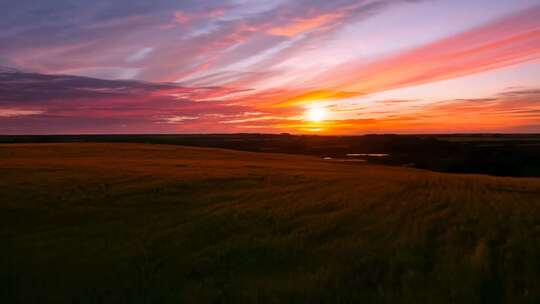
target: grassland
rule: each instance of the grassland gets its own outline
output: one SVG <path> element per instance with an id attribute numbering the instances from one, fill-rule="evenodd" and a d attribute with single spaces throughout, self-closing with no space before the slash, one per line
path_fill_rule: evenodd
<path id="1" fill-rule="evenodd" d="M 0 302 L 5 303 L 540 303 L 540 179 L 443 174 L 408 168 L 329 162 L 313 157 L 159 145 L 129 144 L 24 144 L 0 145 Z"/>

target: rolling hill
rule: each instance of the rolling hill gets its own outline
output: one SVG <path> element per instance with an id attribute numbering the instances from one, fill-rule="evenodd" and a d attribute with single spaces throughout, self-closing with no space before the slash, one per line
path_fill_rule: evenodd
<path id="1" fill-rule="evenodd" d="M 5 144 L 0 146 L 0 295 L 3 303 L 539 303 L 540 296 L 540 178 L 518 178 L 438 173 L 409 168 L 325 161 L 318 157 L 146 144 L 108 143 L 64 143 L 60 144 Z"/>

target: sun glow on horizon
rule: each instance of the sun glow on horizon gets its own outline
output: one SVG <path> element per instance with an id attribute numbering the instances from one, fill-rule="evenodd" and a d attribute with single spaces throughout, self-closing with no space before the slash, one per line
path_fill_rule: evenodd
<path id="1" fill-rule="evenodd" d="M 328 113 L 327 109 L 323 107 L 313 107 L 315 108 L 310 108 L 305 111 L 305 120 L 312 122 L 321 122 L 327 119 Z"/>

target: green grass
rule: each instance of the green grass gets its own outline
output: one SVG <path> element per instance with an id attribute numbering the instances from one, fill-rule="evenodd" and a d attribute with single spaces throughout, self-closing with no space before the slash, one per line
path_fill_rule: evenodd
<path id="1" fill-rule="evenodd" d="M 0 298 L 3 303 L 538 303 L 540 299 L 540 179 L 443 174 L 406 168 L 327 162 L 311 157 L 141 144 L 30 144 L 26 145 L 0 145 Z"/>

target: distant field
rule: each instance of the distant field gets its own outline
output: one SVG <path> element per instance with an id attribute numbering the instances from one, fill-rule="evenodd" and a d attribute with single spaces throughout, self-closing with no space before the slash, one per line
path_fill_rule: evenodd
<path id="1" fill-rule="evenodd" d="M 435 136 L 439 140 L 453 142 L 527 142 L 525 143 L 534 142 L 540 142 L 540 136 L 534 134 L 530 135 L 524 134 L 519 135 L 511 135 L 499 136 L 489 135 L 491 136 L 485 135 L 478 136 L 470 135 L 457 135 Z"/>
<path id="2" fill-rule="evenodd" d="M 0 302 L 5 303 L 540 303 L 540 178 L 517 178 L 437 173 L 408 168 L 379 166 L 362 163 L 327 162 L 316 157 L 244 152 L 218 149 L 142 144 L 69 143 L 65 144 L 0 144 Z"/>
<path id="3" fill-rule="evenodd" d="M 0 144 L 5 143 L 139 143 L 166 144 L 197 147 L 232 149 L 242 151 L 309 155 L 321 158 L 330 157 L 336 159 L 344 159 L 351 155 L 367 155 L 387 154 L 387 157 L 363 157 L 368 163 L 410 167 L 448 173 L 465 173 L 520 177 L 540 177 L 540 134 L 450 134 L 428 135 L 397 135 L 329 136 L 279 134 L 247 134 L 158 134 L 76 135 L 0 135 Z"/>

